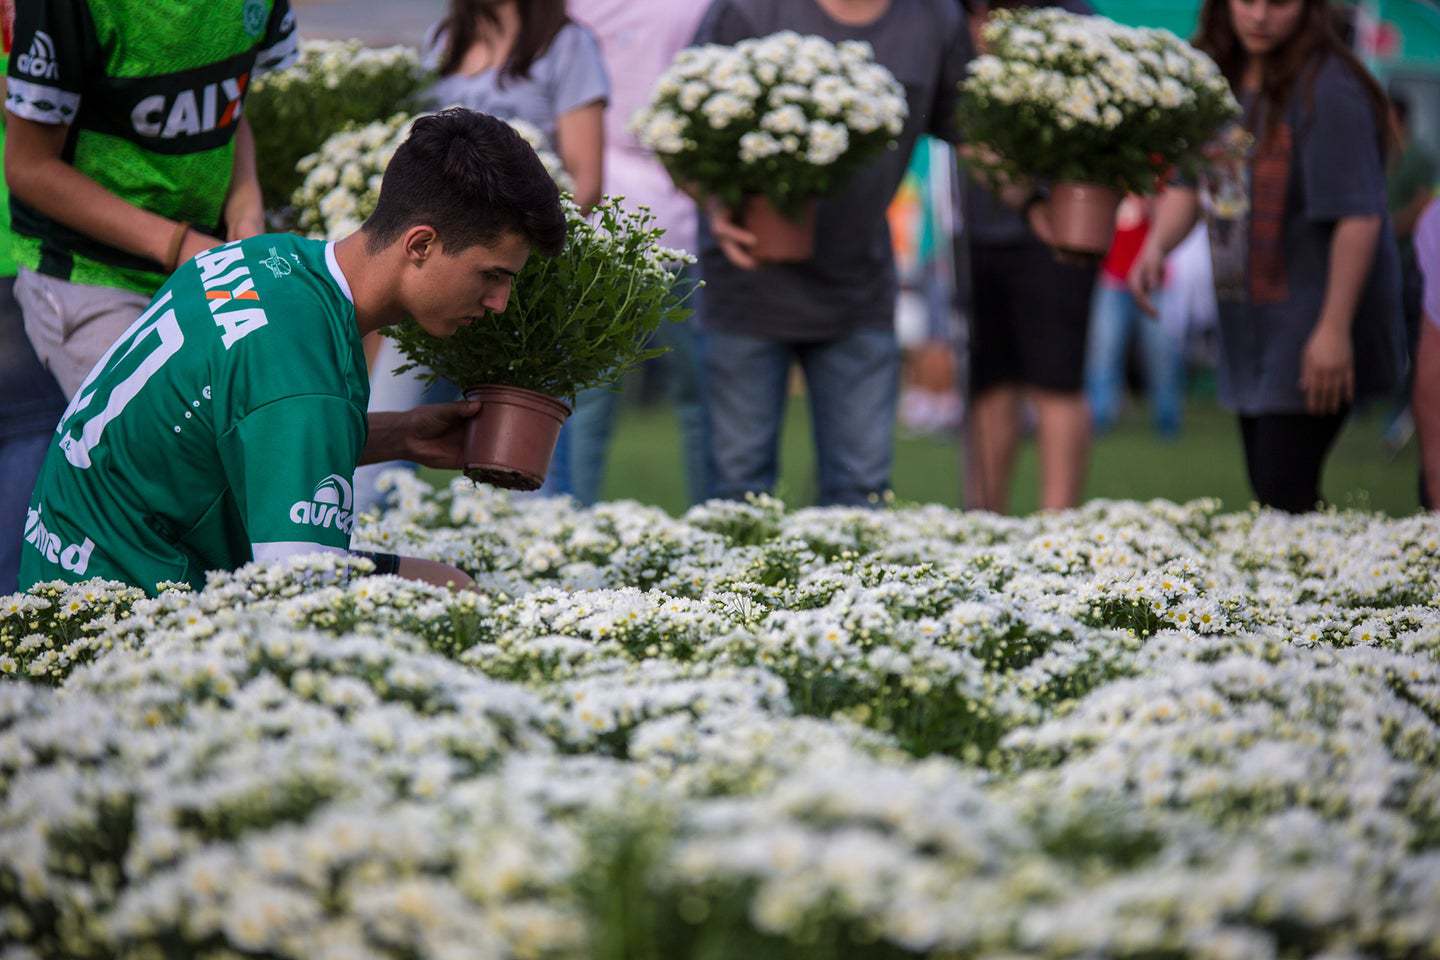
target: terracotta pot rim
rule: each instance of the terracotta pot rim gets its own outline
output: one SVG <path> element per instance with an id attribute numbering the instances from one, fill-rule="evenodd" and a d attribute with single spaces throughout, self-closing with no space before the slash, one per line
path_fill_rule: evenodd
<path id="1" fill-rule="evenodd" d="M 532 404 L 544 407 L 558 407 L 562 412 L 562 418 L 568 418 L 573 411 L 570 405 L 560 398 L 527 388 L 501 384 L 478 384 L 464 388 L 462 394 L 468 400 L 481 400 L 487 402 L 503 402 L 517 400 L 529 400 Z"/>

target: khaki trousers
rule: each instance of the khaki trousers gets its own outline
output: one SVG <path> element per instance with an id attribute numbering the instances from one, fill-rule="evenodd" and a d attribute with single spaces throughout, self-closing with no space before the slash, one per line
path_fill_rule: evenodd
<path id="1" fill-rule="evenodd" d="M 140 315 L 150 302 L 150 296 L 132 291 L 108 287 L 76 284 L 21 267 L 13 291 L 22 311 L 25 331 L 40 361 L 50 370 L 68 400 L 73 397 L 91 370 L 114 342 Z"/>

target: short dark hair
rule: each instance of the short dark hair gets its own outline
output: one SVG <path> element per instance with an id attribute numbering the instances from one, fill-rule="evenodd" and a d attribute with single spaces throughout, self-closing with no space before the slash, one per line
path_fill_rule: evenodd
<path id="1" fill-rule="evenodd" d="M 534 250 L 555 257 L 564 247 L 567 226 L 557 187 L 531 146 L 506 122 L 482 113 L 456 107 L 416 119 L 407 138 L 396 151 L 385 172 L 376 208 L 363 227 L 371 252 L 390 244 L 410 227 L 423 223 L 434 228 L 444 249 L 454 252 L 482 243 L 492 243 L 508 232 L 523 236 Z"/>

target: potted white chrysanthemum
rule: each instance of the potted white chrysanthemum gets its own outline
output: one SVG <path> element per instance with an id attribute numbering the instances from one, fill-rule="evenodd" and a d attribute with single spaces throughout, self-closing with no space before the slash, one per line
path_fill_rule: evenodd
<path id="1" fill-rule="evenodd" d="M 987 53 L 973 61 L 961 90 L 961 125 L 975 149 L 970 158 L 987 176 L 1001 180 L 1032 179 L 1051 183 L 1050 208 L 1056 246 L 1075 253 L 1103 254 L 1111 241 L 1115 212 L 1123 193 L 1153 193 L 1164 173 L 1176 167 L 1195 171 L 1202 159 L 1202 148 L 1240 112 L 1229 85 L 1213 61 L 1167 31 L 1123 26 L 1105 18 L 1048 9 L 994 12 L 983 31 Z"/>
<path id="2" fill-rule="evenodd" d="M 399 370 L 420 368 L 431 381 L 443 378 L 464 387 L 467 396 L 484 404 L 467 432 L 465 473 L 473 479 L 516 489 L 536 489 L 543 483 L 560 429 L 571 410 L 563 401 L 588 388 L 611 383 L 644 361 L 664 352 L 649 346 L 661 323 L 682 321 L 689 313 L 672 268 L 694 260 L 689 254 L 660 246 L 663 230 L 654 226 L 650 212 L 627 207 L 617 198 L 605 196 L 587 216 L 567 197 L 563 199 L 569 226 L 565 249 L 556 257 L 531 257 L 515 279 L 514 292 L 503 318 L 490 315 L 444 339 L 432 337 L 414 323 L 401 324 L 390 333 L 410 362 Z"/>
<path id="3" fill-rule="evenodd" d="M 757 236 L 756 259 L 772 262 L 808 259 L 813 250 L 814 203 L 899 136 L 908 112 L 903 88 L 888 70 L 875 62 L 870 45 L 855 41 L 837 43 L 788 31 L 730 46 L 708 45 L 684 50 L 657 83 L 650 103 L 632 119 L 632 128 L 642 143 L 655 152 L 678 185 L 692 193 L 715 198 L 737 213 L 740 223 Z"/>
<path id="4" fill-rule="evenodd" d="M 688 313 L 671 271 L 693 257 L 660 246 L 661 233 L 648 212 L 623 208 L 618 199 L 605 197 L 587 218 L 568 198 L 564 200 L 569 226 L 566 248 L 556 257 L 532 256 L 516 278 L 514 292 L 502 320 L 491 315 L 441 341 L 409 322 L 387 332 L 410 360 L 399 371 L 420 368 L 428 379 L 449 379 L 483 406 L 468 428 L 464 471 L 474 479 L 516 489 L 535 489 L 543 482 L 561 425 L 571 412 L 565 401 L 585 388 L 610 382 L 640 362 L 658 354 L 647 345 L 660 323 L 682 320 Z M 339 238 L 354 232 L 375 208 L 385 168 L 414 121 L 404 114 L 331 136 L 319 151 L 299 163 L 305 180 L 292 198 L 300 228 L 316 236 Z M 508 123 L 531 145 L 563 193 L 574 188 L 539 129 L 516 119 Z"/>

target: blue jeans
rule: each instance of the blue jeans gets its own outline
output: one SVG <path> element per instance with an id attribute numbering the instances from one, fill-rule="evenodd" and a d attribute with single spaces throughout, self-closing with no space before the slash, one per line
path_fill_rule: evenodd
<path id="1" fill-rule="evenodd" d="M 706 500 L 708 487 L 706 422 L 702 386 L 701 339 L 697 328 L 704 288 L 695 288 L 689 304 L 694 314 L 682 323 L 663 325 L 656 333 L 653 346 L 669 349 L 656 362 L 660 363 L 679 422 L 687 493 L 691 505 Z M 564 424 L 541 495 L 570 495 L 583 505 L 592 505 L 600 500 L 608 451 L 620 399 L 617 390 L 602 386 L 584 391 L 575 398 L 573 415 Z M 692 267 L 681 272 L 677 283 L 693 285 L 698 278 Z"/>
<path id="2" fill-rule="evenodd" d="M 36 482 L 66 401 L 53 376 L 38 359 L 24 331 L 20 308 L 13 295 L 14 277 L 0 278 L 0 596 L 16 591 L 25 520 Z"/>
<path id="3" fill-rule="evenodd" d="M 1086 391 L 1097 431 L 1104 431 L 1114 424 L 1124 383 L 1125 359 L 1132 332 L 1138 332 L 1145 365 L 1145 375 L 1154 427 L 1163 437 L 1173 437 L 1178 433 L 1182 422 L 1183 358 L 1181 345 L 1159 319 L 1145 315 L 1129 290 L 1103 279 L 1096 286 L 1092 307 L 1085 372 Z"/>
<path id="4" fill-rule="evenodd" d="M 818 503 L 825 505 L 866 505 L 872 495 L 889 490 L 900 367 L 900 349 L 892 329 L 861 329 L 836 340 L 813 343 L 781 342 L 712 330 L 705 332 L 706 395 L 711 437 L 712 494 L 735 500 L 750 492 L 771 492 L 778 476 L 779 440 L 791 364 L 798 361 L 803 371 L 810 400 L 818 479 Z"/>

